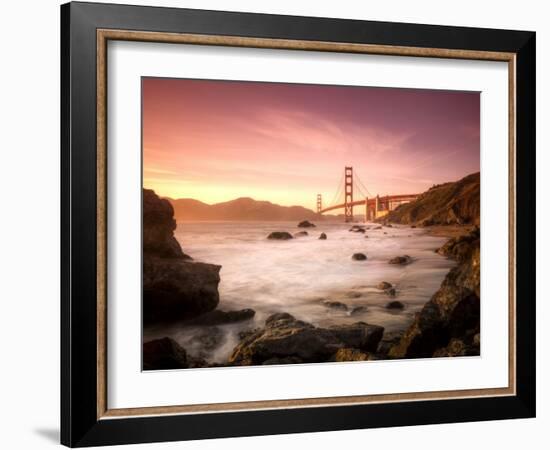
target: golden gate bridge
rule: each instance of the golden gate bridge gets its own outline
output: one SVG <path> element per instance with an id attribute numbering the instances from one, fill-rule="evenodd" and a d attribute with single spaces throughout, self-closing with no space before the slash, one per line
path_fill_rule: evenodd
<path id="1" fill-rule="evenodd" d="M 360 207 L 364 208 L 364 221 L 370 221 L 385 216 L 390 211 L 402 204 L 416 200 L 419 194 L 398 194 L 381 196 L 379 195 L 373 196 L 361 181 L 357 174 L 354 175 L 353 167 L 346 166 L 343 173 L 336 192 L 329 206 L 323 208 L 322 194 L 317 194 L 317 213 L 321 214 L 338 209 L 344 209 L 345 222 L 350 222 L 354 221 L 354 207 Z"/>

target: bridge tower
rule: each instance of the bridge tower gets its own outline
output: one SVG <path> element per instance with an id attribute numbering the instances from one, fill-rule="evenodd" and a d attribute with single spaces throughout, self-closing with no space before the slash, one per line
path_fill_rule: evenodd
<path id="1" fill-rule="evenodd" d="M 345 222 L 353 222 L 353 167 L 346 166 L 345 169 Z"/>
<path id="2" fill-rule="evenodd" d="M 320 214 L 322 210 L 322 194 L 317 194 L 317 213 Z"/>

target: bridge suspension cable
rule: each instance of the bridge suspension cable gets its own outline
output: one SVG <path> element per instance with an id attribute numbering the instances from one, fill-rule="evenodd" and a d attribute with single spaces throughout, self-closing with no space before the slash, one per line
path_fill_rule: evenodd
<path id="1" fill-rule="evenodd" d="M 356 181 L 357 179 L 357 187 L 362 196 L 366 198 L 366 197 L 370 197 L 372 198 L 373 196 L 369 191 L 368 189 L 361 180 L 356 171 L 355 176 Z"/>
<path id="2" fill-rule="evenodd" d="M 339 203 L 340 196 L 342 192 L 344 174 L 342 173 L 339 181 L 337 186 L 338 186 L 335 194 L 329 206 L 333 206 Z"/>

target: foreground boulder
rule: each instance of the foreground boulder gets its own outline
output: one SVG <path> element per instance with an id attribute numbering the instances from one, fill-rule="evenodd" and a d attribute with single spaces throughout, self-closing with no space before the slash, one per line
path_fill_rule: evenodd
<path id="1" fill-rule="evenodd" d="M 290 233 L 286 232 L 277 231 L 270 233 L 267 238 L 267 239 L 274 240 L 286 240 L 293 239 L 293 237 Z"/>
<path id="2" fill-rule="evenodd" d="M 229 359 L 229 364 L 242 365 L 251 365 L 281 363 L 284 361 L 296 363 L 305 363 L 330 361 L 340 349 L 351 348 L 366 352 L 375 352 L 383 334 L 383 327 L 372 325 L 362 322 L 358 322 L 348 325 L 342 325 L 325 328 L 318 328 L 309 323 L 298 320 L 288 313 L 279 313 L 269 316 L 265 323 L 265 327 L 246 336 L 235 348 Z"/>
<path id="3" fill-rule="evenodd" d="M 444 246 L 443 254 L 458 258 L 458 265 L 449 272 L 438 290 L 416 316 L 412 324 L 404 334 L 399 343 L 390 349 L 389 356 L 397 358 L 408 358 L 431 357 L 438 351 L 436 356 L 458 354 L 463 351 L 456 350 L 463 344 L 467 354 L 479 354 L 480 304 L 480 261 L 479 230 L 475 229 L 466 239 L 453 239 L 451 244 Z M 468 242 L 467 248 L 462 244 Z"/>
<path id="4" fill-rule="evenodd" d="M 190 256 L 184 254 L 173 233 L 176 227 L 171 204 L 166 199 L 161 199 L 151 190 L 143 189 L 143 319 L 146 324 L 157 322 L 174 321 L 195 317 L 214 309 L 219 303 L 218 285 L 220 280 L 219 273 L 221 266 L 212 264 L 194 262 Z"/>
<path id="5" fill-rule="evenodd" d="M 303 220 L 305 221 L 301 221 L 298 225 L 298 227 L 303 228 L 317 227 L 316 226 L 316 225 L 312 223 L 307 220 Z"/>
<path id="6" fill-rule="evenodd" d="M 143 370 L 163 370 L 187 368 L 189 367 L 186 351 L 173 339 L 166 337 L 165 338 L 157 339 L 147 342 L 143 344 Z"/>

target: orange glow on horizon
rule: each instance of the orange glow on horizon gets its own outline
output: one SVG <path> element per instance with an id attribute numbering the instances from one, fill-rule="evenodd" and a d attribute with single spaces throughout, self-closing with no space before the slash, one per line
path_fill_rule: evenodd
<path id="1" fill-rule="evenodd" d="M 317 193 L 321 193 L 327 205 L 334 197 L 345 166 L 350 164 L 372 195 L 402 194 L 422 192 L 433 184 L 455 180 L 479 170 L 479 93 L 267 83 L 144 78 L 142 87 L 143 101 L 143 184 L 161 196 L 173 198 L 191 198 L 210 204 L 248 197 L 287 206 L 298 205 L 315 210 Z"/>

